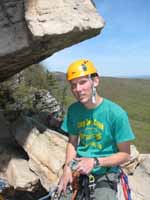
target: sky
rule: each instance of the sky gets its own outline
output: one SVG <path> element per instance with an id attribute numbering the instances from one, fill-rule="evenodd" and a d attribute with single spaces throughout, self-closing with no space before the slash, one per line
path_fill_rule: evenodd
<path id="1" fill-rule="evenodd" d="M 54 54 L 42 62 L 45 67 L 51 71 L 57 71 L 66 72 L 67 68 L 69 64 L 78 59 L 83 58 L 89 59 L 93 61 L 101 76 L 123 77 L 127 77 L 149 75 L 150 77 L 150 0 L 94 0 L 98 12 L 103 18 L 106 24 L 101 33 L 97 36 L 87 40 L 73 46 L 60 51 Z"/>

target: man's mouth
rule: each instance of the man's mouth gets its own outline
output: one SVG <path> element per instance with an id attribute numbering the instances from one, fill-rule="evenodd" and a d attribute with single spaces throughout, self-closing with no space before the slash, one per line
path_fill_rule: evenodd
<path id="1" fill-rule="evenodd" d="M 85 94 L 78 94 L 78 97 L 81 99 L 85 97 Z"/>
<path id="2" fill-rule="evenodd" d="M 86 95 L 84 94 L 80 95 L 78 95 L 78 100 L 81 101 L 85 99 L 86 97 Z"/>

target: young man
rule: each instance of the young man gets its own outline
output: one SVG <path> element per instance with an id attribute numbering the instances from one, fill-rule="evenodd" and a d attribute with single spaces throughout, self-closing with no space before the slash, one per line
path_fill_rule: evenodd
<path id="1" fill-rule="evenodd" d="M 108 200 L 116 200 L 116 184 L 118 180 L 119 172 L 119 165 L 129 160 L 130 152 L 130 141 L 134 139 L 134 135 L 130 126 L 126 112 L 118 105 L 107 99 L 100 96 L 97 91 L 100 80 L 96 69 L 91 61 L 84 59 L 76 61 L 69 66 L 67 73 L 67 80 L 70 82 L 71 90 L 77 101 L 70 106 L 62 125 L 62 129 L 69 134 L 69 139 L 66 151 L 66 158 L 62 177 L 61 177 L 59 185 L 59 192 L 61 191 L 66 192 L 67 185 L 73 181 L 72 172 L 70 166 L 70 162 L 75 159 L 78 163 L 75 171 L 80 172 L 82 181 L 88 177 L 88 181 L 87 186 L 83 187 L 78 193 L 76 199 L 85 199 Z M 94 176 L 94 183 L 92 189 L 92 191 L 90 186 L 89 175 Z M 84 193 L 83 197 L 80 196 L 84 189 L 86 190 Z"/>

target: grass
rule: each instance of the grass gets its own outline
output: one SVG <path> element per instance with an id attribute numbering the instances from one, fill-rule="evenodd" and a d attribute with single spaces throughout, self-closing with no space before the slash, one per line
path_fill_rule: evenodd
<path id="1" fill-rule="evenodd" d="M 139 151 L 139 152 L 144 153 L 150 153 L 150 124 L 146 122 L 143 121 L 131 120 L 132 127 L 134 132 L 135 132 L 136 138 L 134 142 L 133 142 L 136 146 Z"/>

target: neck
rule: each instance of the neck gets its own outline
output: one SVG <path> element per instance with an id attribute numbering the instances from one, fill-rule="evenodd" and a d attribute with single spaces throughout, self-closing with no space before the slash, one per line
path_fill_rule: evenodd
<path id="1" fill-rule="evenodd" d="M 84 105 L 86 108 L 91 109 L 97 107 L 98 105 L 102 103 L 103 99 L 101 96 L 97 95 L 96 96 L 96 102 L 94 103 L 93 104 L 91 100 L 85 104 Z"/>

